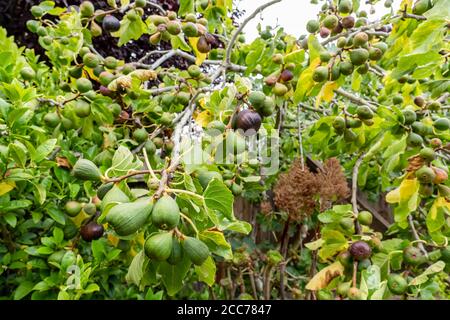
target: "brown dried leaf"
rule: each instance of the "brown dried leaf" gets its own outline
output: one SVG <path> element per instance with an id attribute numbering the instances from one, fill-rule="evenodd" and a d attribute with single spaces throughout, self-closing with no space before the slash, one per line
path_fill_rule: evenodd
<path id="1" fill-rule="evenodd" d="M 340 262 L 337 261 L 332 264 L 324 268 L 313 277 L 306 286 L 306 290 L 316 291 L 325 288 L 329 284 L 331 280 L 343 274 L 344 272 L 344 268 Z"/>

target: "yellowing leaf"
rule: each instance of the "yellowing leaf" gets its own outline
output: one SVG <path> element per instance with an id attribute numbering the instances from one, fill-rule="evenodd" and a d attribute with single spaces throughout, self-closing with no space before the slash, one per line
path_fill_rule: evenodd
<path id="1" fill-rule="evenodd" d="M 409 202 L 411 198 L 415 199 L 415 195 L 416 195 L 419 189 L 420 184 L 418 183 L 417 179 L 404 179 L 398 188 L 389 192 L 386 196 L 386 200 L 388 203 L 392 203 Z M 413 203 L 411 203 L 408 207 L 413 207 Z"/>
<path id="2" fill-rule="evenodd" d="M 316 67 L 321 64 L 320 57 L 316 57 L 313 61 L 312 60 L 309 67 L 304 70 L 303 71 L 300 76 L 297 85 L 294 95 L 294 102 L 297 103 L 304 100 L 308 92 L 313 88 L 315 83 L 312 78 L 313 73 Z"/>
<path id="3" fill-rule="evenodd" d="M 16 185 L 14 181 L 2 181 L 4 182 L 0 182 L 0 196 L 1 196 L 9 192 L 13 189 L 14 189 Z"/>
<path id="4" fill-rule="evenodd" d="M 329 102 L 331 101 L 334 95 L 334 90 L 338 88 L 338 83 L 334 81 L 330 82 L 327 82 L 322 86 L 321 90 L 316 99 L 316 103 L 315 104 L 316 108 L 319 106 L 322 101 Z"/>
<path id="5" fill-rule="evenodd" d="M 110 232 L 107 237 L 109 242 L 114 246 L 117 247 L 118 243 L 120 239 L 112 234 Z"/>
<path id="6" fill-rule="evenodd" d="M 420 185 L 416 178 L 414 179 L 404 179 L 401 184 L 399 188 L 400 188 L 400 201 L 402 202 L 408 200 L 416 193 L 417 193 Z"/>
<path id="7" fill-rule="evenodd" d="M 395 189 L 389 192 L 386 196 L 386 202 L 389 203 L 393 204 L 394 203 L 399 203 L 400 201 L 400 189 L 398 188 Z"/>
<path id="8" fill-rule="evenodd" d="M 437 216 L 438 208 L 442 207 L 446 207 L 449 211 L 450 209 L 450 202 L 448 201 L 443 197 L 438 197 L 434 202 L 428 214 L 429 214 L 431 219 L 434 220 L 438 217 Z"/>
<path id="9" fill-rule="evenodd" d="M 209 122 L 211 122 L 212 118 L 210 112 L 207 110 L 197 114 L 194 118 L 198 125 L 203 126 L 201 127 L 205 128 Z"/>
<path id="10" fill-rule="evenodd" d="M 77 227 L 80 227 L 82 223 L 85 219 L 89 218 L 89 214 L 88 216 L 83 210 L 76 216 L 77 217 L 71 218 L 74 223 Z"/>
<path id="11" fill-rule="evenodd" d="M 332 264 L 324 268 L 313 277 L 306 286 L 306 289 L 314 291 L 319 290 L 325 288 L 329 284 L 331 280 L 343 274 L 344 268 L 340 262 L 337 261 Z"/>
<path id="12" fill-rule="evenodd" d="M 201 65 L 206 58 L 207 58 L 207 54 L 202 53 L 197 50 L 197 45 L 199 38 L 197 37 L 193 38 L 188 38 L 190 44 L 194 51 L 196 58 L 196 65 Z"/>

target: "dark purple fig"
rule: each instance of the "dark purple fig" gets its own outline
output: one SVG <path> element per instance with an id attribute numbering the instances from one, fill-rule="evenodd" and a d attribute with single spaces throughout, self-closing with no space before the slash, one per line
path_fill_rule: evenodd
<path id="1" fill-rule="evenodd" d="M 248 130 L 253 129 L 253 130 L 258 131 L 261 125 L 261 121 L 262 121 L 261 117 L 258 113 L 248 109 L 247 109 L 240 111 L 237 116 L 236 123 L 236 128 L 241 129 L 245 132 Z"/>
<path id="2" fill-rule="evenodd" d="M 293 79 L 294 75 L 292 71 L 287 69 L 284 69 L 281 74 L 280 77 L 280 78 L 283 82 L 287 82 Z"/>
<path id="3" fill-rule="evenodd" d="M 359 261 L 364 260 L 370 257 L 372 252 L 371 248 L 370 247 L 366 242 L 362 241 L 355 241 L 351 246 L 349 250 L 350 253 L 354 259 Z"/>
<path id="4" fill-rule="evenodd" d="M 103 226 L 93 221 L 92 221 L 87 224 L 81 227 L 80 232 L 82 239 L 89 242 L 93 240 L 96 240 L 103 236 L 104 230 Z"/>

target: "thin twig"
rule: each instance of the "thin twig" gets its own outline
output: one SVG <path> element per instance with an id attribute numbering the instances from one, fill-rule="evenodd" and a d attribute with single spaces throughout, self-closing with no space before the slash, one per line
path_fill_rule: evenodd
<path id="1" fill-rule="evenodd" d="M 418 241 L 418 247 L 426 257 L 428 257 L 428 253 L 421 242 L 420 242 L 421 240 L 414 226 L 414 222 L 412 216 L 413 215 L 408 215 L 408 220 L 414 239 Z"/>
<path id="2" fill-rule="evenodd" d="M 300 105 L 298 105 L 297 108 L 297 112 L 298 130 L 298 136 L 299 144 L 300 158 L 302 170 L 303 171 L 305 170 L 304 155 L 303 147 L 302 130 L 300 119 Z"/>
<path id="3" fill-rule="evenodd" d="M 282 1 L 283 0 L 273 0 L 269 2 L 258 7 L 251 15 L 247 17 L 239 27 L 235 31 L 228 45 L 226 53 L 225 64 L 228 65 L 230 64 L 232 50 L 237 39 L 239 35 L 247 24 L 253 19 L 261 12 L 268 7 L 272 5 Z"/>
<path id="4" fill-rule="evenodd" d="M 355 228 L 357 233 L 361 235 L 361 227 L 357 219 L 359 213 L 358 208 L 357 192 L 358 190 L 358 178 L 359 168 L 364 158 L 365 154 L 362 154 L 357 160 L 355 163 L 353 170 L 352 181 L 352 197 L 351 201 L 352 201 L 353 212 L 356 218 L 355 221 Z"/>

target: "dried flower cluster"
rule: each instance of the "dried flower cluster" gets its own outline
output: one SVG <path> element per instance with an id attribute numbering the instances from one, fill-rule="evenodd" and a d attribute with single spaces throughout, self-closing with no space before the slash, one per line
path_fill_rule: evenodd
<path id="1" fill-rule="evenodd" d="M 305 216 L 312 214 L 317 209 L 321 211 L 328 209 L 333 202 L 337 202 L 347 198 L 350 192 L 346 179 L 341 166 L 336 158 L 331 158 L 326 161 L 322 170 L 317 173 L 312 173 L 307 167 L 303 170 L 299 161 L 295 161 L 287 173 L 281 174 L 274 189 L 275 196 L 274 199 L 276 206 L 290 215 L 292 219 L 299 221 Z"/>

